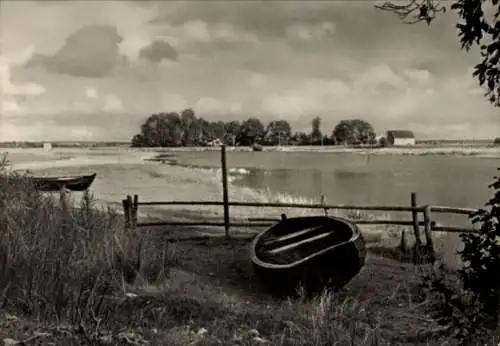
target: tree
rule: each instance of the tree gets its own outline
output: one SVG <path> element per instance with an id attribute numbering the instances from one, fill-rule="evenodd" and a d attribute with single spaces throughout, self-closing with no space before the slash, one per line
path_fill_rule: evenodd
<path id="1" fill-rule="evenodd" d="M 304 132 L 296 132 L 292 137 L 291 139 L 294 144 L 297 145 L 301 146 L 304 145 L 310 145 L 311 140 L 310 139 L 310 135 Z"/>
<path id="2" fill-rule="evenodd" d="M 335 127 L 333 131 L 332 135 L 336 140 L 337 143 L 347 145 L 369 144 L 373 144 L 375 140 L 376 135 L 372 125 L 365 121 L 360 119 L 356 119 L 352 120 L 343 120 L 338 123 Z"/>
<path id="3" fill-rule="evenodd" d="M 328 138 L 328 143 L 331 145 L 336 145 L 338 144 L 337 137 L 336 139 L 334 132 L 333 134 L 333 130 L 332 133 L 330 137 L 327 137 L 325 134 L 325 138 Z"/>
<path id="4" fill-rule="evenodd" d="M 386 147 L 388 146 L 388 142 L 386 137 L 382 137 L 380 138 L 378 143 L 380 147 Z"/>
<path id="5" fill-rule="evenodd" d="M 317 116 L 312 120 L 311 144 L 313 145 L 317 145 L 322 143 L 322 138 L 323 136 L 321 130 L 321 118 Z"/>
<path id="6" fill-rule="evenodd" d="M 223 121 L 215 121 L 217 122 L 212 122 L 211 124 L 215 138 L 217 138 L 223 140 L 225 135 L 225 125 Z"/>
<path id="7" fill-rule="evenodd" d="M 239 121 L 231 121 L 224 124 L 224 143 L 232 145 L 236 145 L 236 140 L 239 136 L 241 127 L 241 125 Z"/>
<path id="8" fill-rule="evenodd" d="M 237 141 L 242 145 L 251 145 L 261 140 L 265 133 L 264 125 L 259 119 L 255 118 L 250 118 L 242 123 L 237 136 Z"/>
<path id="9" fill-rule="evenodd" d="M 182 131 L 182 146 L 190 146 L 194 144 L 198 141 L 199 129 L 195 115 L 194 111 L 191 109 L 186 109 L 181 112 L 181 116 L 180 116 Z"/>
<path id="10" fill-rule="evenodd" d="M 459 32 L 459 39 L 464 50 L 468 51 L 475 46 L 479 47 L 481 55 L 481 61 L 474 68 L 473 76 L 477 78 L 480 85 L 486 88 L 485 95 L 494 106 L 500 107 L 500 0 L 455 0 L 450 9 L 457 11 L 459 21 L 456 26 Z M 438 13 L 446 11 L 446 7 L 440 5 L 439 0 L 412 0 L 404 4 L 389 1 L 380 6 L 376 5 L 379 9 L 395 13 L 406 23 L 412 24 L 425 21 L 429 26 Z M 492 19 L 488 18 L 485 14 L 489 12 L 488 5 L 493 14 Z"/>
<path id="11" fill-rule="evenodd" d="M 173 146 L 193 146 L 205 143 L 215 136 L 215 129 L 212 124 L 201 118 L 196 118 L 193 110 L 189 109 L 184 109 L 179 117 L 179 114 L 174 112 L 166 113 L 159 113 L 153 114 L 147 118 L 145 122 L 141 125 L 141 132 L 133 137 L 132 142 L 132 146 L 164 147 Z"/>
<path id="12" fill-rule="evenodd" d="M 180 145 L 182 134 L 181 124 L 179 116 L 177 113 L 158 113 L 150 116 L 141 126 L 141 134 L 135 137 L 135 144 L 141 143 L 145 146 L 149 146 L 153 147 L 160 146 L 171 146 Z"/>
<path id="13" fill-rule="evenodd" d="M 286 144 L 290 141 L 291 135 L 291 127 L 287 120 L 278 120 L 276 121 L 271 121 L 268 125 L 265 134 L 265 140 L 266 144 L 275 145 L 279 145 Z"/>

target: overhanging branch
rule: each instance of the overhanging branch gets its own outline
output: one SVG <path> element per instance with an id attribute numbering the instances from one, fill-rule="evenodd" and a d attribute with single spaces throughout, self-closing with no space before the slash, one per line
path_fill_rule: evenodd
<path id="1" fill-rule="evenodd" d="M 445 13 L 446 9 L 443 5 L 442 7 L 439 0 L 412 0 L 402 5 L 400 1 L 396 2 L 387 1 L 380 5 L 374 5 L 378 9 L 394 13 L 406 24 L 414 24 L 423 21 L 430 25 L 431 21 L 436 17 L 436 14 L 440 12 Z"/>

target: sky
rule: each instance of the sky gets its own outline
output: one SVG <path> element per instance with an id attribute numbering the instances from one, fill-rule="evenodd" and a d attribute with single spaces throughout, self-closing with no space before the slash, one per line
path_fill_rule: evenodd
<path id="1" fill-rule="evenodd" d="M 280 119 L 288 120 L 295 131 L 310 131 L 312 117 L 321 116 L 323 133 L 329 133 L 340 120 L 358 118 L 370 121 L 379 135 L 390 129 L 410 129 L 420 139 L 485 139 L 498 136 L 500 110 L 489 103 L 471 73 L 479 58 L 478 51 L 462 52 L 457 38 L 456 13 L 449 11 L 432 24 L 404 25 L 395 15 L 374 9 L 374 1 L 273 1 L 190 1 L 86 1 L 3 1 L 0 14 L 0 141 L 21 140 L 128 140 L 139 131 L 140 124 L 152 113 L 178 111 L 188 107 L 207 120 L 243 120 L 256 116 L 265 122 Z"/>

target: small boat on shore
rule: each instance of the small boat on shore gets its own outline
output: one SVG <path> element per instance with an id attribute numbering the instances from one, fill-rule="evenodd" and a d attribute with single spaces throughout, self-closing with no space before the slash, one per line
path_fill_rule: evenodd
<path id="1" fill-rule="evenodd" d="M 357 226 L 351 222 L 342 218 L 322 216 L 286 218 L 260 234 L 252 241 L 250 249 L 250 256 L 256 274 L 272 293 L 282 296 L 291 296 L 296 295 L 300 286 L 308 295 L 320 292 L 323 288 L 339 289 L 349 282 L 360 270 L 364 266 L 366 254 L 365 242 Z"/>
<path id="2" fill-rule="evenodd" d="M 95 179 L 96 173 L 90 175 L 72 176 L 48 177 L 30 177 L 30 179 L 34 184 L 37 190 L 45 192 L 51 192 L 60 191 L 64 188 L 71 191 L 84 191 L 88 189 L 91 185 Z"/>
<path id="3" fill-rule="evenodd" d="M 262 151 L 263 149 L 262 145 L 256 143 L 252 145 L 252 151 Z"/>

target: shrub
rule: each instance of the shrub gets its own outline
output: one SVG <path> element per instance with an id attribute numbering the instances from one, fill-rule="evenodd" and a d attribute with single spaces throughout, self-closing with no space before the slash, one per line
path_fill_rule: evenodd
<path id="1" fill-rule="evenodd" d="M 446 280 L 445 271 L 442 267 L 424 278 L 424 286 L 439 297 L 436 313 L 442 323 L 450 325 L 456 337 L 465 345 L 475 344 L 498 333 L 500 305 L 500 245 L 498 241 L 500 234 L 500 177 L 495 176 L 493 183 L 488 186 L 494 190 L 494 195 L 486 204 L 487 209 L 481 209 L 471 216 L 472 223 L 481 225 L 479 233 L 467 233 L 459 234 L 465 247 L 458 252 L 463 262 L 463 267 L 457 271 L 458 285 Z"/>

